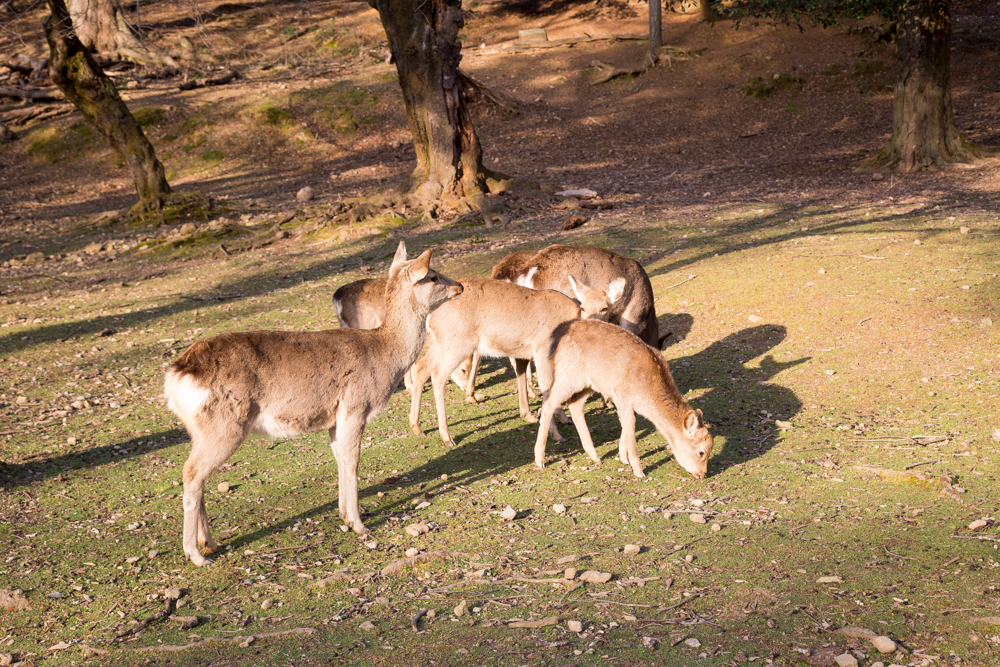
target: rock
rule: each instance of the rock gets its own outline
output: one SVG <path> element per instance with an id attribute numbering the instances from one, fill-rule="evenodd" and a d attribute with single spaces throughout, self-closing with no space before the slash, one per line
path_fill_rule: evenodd
<path id="1" fill-rule="evenodd" d="M 588 583 L 605 583 L 611 580 L 613 575 L 610 573 L 604 573 L 593 570 L 588 570 L 579 575 L 579 580 Z"/>
<path id="2" fill-rule="evenodd" d="M 269 599 L 266 599 L 262 601 L 261 605 L 261 609 L 264 610 L 268 610 L 273 606 L 273 602 Z"/>
<path id="3" fill-rule="evenodd" d="M 684 644 L 692 648 L 698 648 L 701 646 L 701 642 L 696 638 L 689 638 L 684 641 Z"/>
<path id="4" fill-rule="evenodd" d="M 159 552 L 156 550 L 149 550 L 147 553 L 147 557 L 151 559 L 152 559 L 159 555 Z"/>
<path id="5" fill-rule="evenodd" d="M 220 493 L 228 493 L 231 488 L 229 482 L 223 481 L 218 484 L 217 488 Z"/>
<path id="6" fill-rule="evenodd" d="M 961 234 L 969 234 L 971 230 L 969 227 L 965 226 L 961 226 L 959 230 Z"/>
<path id="7" fill-rule="evenodd" d="M 190 235 L 195 233 L 198 229 L 197 225 L 193 223 L 189 222 L 182 225 L 179 229 L 179 235 L 184 236 Z"/>
<path id="8" fill-rule="evenodd" d="M 836 375 L 836 371 L 834 370 L 826 370 L 825 373 L 826 375 L 831 376 Z"/>
<path id="9" fill-rule="evenodd" d="M 717 523 L 713 523 L 711 527 L 711 530 L 715 532 L 721 531 L 721 525 Z"/>
<path id="10" fill-rule="evenodd" d="M 884 174 L 876 172 L 872 174 L 871 179 L 872 181 L 877 182 L 884 180 Z"/>
<path id="11" fill-rule="evenodd" d="M 563 515 L 566 511 L 566 507 L 561 504 L 556 504 L 552 506 L 552 510 L 558 515 Z"/>
<path id="12" fill-rule="evenodd" d="M 431 506 L 431 502 L 424 501 L 416 505 L 415 510 L 421 510 L 426 509 Z"/>
<path id="13" fill-rule="evenodd" d="M 793 425 L 791 422 L 779 420 L 775 420 L 775 424 L 778 428 L 783 430 L 792 429 Z"/>
<path id="14" fill-rule="evenodd" d="M 968 526 L 969 529 L 975 531 L 980 530 L 988 526 L 989 522 L 984 519 L 979 519 L 970 523 Z"/>
<path id="15" fill-rule="evenodd" d="M 462 600 L 454 609 L 453 612 L 456 617 L 460 617 L 464 616 L 467 612 L 468 606 L 466 601 Z"/>
<path id="16" fill-rule="evenodd" d="M 581 621 L 575 620 L 569 620 L 566 624 L 568 629 L 572 632 L 579 633 L 583 631 L 583 625 Z"/>
<path id="17" fill-rule="evenodd" d="M 694 499 L 690 501 L 691 505 L 692 505 L 696 507 L 702 507 L 704 504 L 706 502 L 702 499 Z"/>
<path id="18" fill-rule="evenodd" d="M 834 658 L 835 663 L 840 667 L 857 667 L 858 663 L 857 659 L 852 655 L 848 653 L 843 654 L 839 655 Z"/>
<path id="19" fill-rule="evenodd" d="M 404 529 L 405 532 L 412 537 L 417 537 L 430 531 L 429 526 L 425 523 L 416 523 L 408 525 Z"/>
<path id="20" fill-rule="evenodd" d="M 296 197 L 299 201 L 304 201 L 302 202 L 310 201 L 314 198 L 315 194 L 313 188 L 306 186 L 301 189 L 297 192 Z"/>
<path id="21" fill-rule="evenodd" d="M 570 555 L 559 558 L 556 562 L 557 565 L 562 565 L 573 562 L 579 561 L 582 558 L 578 555 Z"/>
<path id="22" fill-rule="evenodd" d="M 168 599 L 179 600 L 182 596 L 182 590 L 178 587 L 168 587 L 164 589 L 164 597 Z"/>
<path id="23" fill-rule="evenodd" d="M 566 218 L 562 221 L 562 228 L 568 231 L 584 225 L 589 219 L 583 215 L 573 215 Z"/>
<path id="24" fill-rule="evenodd" d="M 842 578 L 839 576 L 826 576 L 820 577 L 816 580 L 816 583 L 825 584 L 844 583 Z"/>
<path id="25" fill-rule="evenodd" d="M 199 623 L 199 620 L 197 616 L 181 616 L 171 615 L 169 619 L 180 624 L 180 629 L 188 629 L 196 627 Z"/>
<path id="26" fill-rule="evenodd" d="M 374 541 L 371 541 L 365 542 L 365 546 L 370 549 L 375 550 L 378 546 L 378 542 L 373 540 Z"/>
<path id="27" fill-rule="evenodd" d="M 865 628 L 852 626 L 848 626 L 836 630 L 835 632 L 840 635 L 855 639 L 874 640 L 878 634 Z"/>
<path id="28" fill-rule="evenodd" d="M 993 430 L 991 434 L 991 438 L 996 442 L 1000 442 L 1000 428 L 997 428 Z M 19 401 L 23 397 L 19 397 Z"/>
<path id="29" fill-rule="evenodd" d="M 656 638 L 647 636 L 643 636 L 641 641 L 643 646 L 652 650 L 656 650 L 661 642 Z"/>
<path id="30" fill-rule="evenodd" d="M 572 580 L 576 578 L 577 574 L 576 568 L 569 567 L 565 570 L 563 574 L 564 579 L 568 580 Z"/>
<path id="31" fill-rule="evenodd" d="M 827 273 L 825 269 L 824 268 L 820 268 L 818 271 L 819 274 L 825 274 Z"/>
<path id="32" fill-rule="evenodd" d="M 411 558 L 418 555 L 420 553 L 418 548 L 411 547 L 405 551 L 405 556 Z"/>
<path id="33" fill-rule="evenodd" d="M 748 316 L 748 321 L 751 323 L 758 323 L 764 320 L 763 319 L 763 318 L 754 314 L 752 314 Z"/>
<path id="34" fill-rule="evenodd" d="M 624 546 L 623 552 L 625 555 L 632 556 L 639 554 L 642 548 L 638 545 L 632 544 L 628 544 Z"/>
<path id="35" fill-rule="evenodd" d="M 6 667 L 11 665 L 13 661 L 13 654 L 2 653 L 4 654 L 0 654 L 0 667 Z"/>
<path id="36" fill-rule="evenodd" d="M 77 438 L 75 437 L 71 436 L 67 438 L 66 443 L 68 445 L 76 445 L 77 443 Z"/>
<path id="37" fill-rule="evenodd" d="M 16 399 L 16 404 L 20 405 L 24 405 L 28 403 L 28 398 L 24 396 L 18 396 Z"/>
<path id="38" fill-rule="evenodd" d="M 871 640 L 872 645 L 881 653 L 885 654 L 894 653 L 897 648 L 896 642 L 887 636 L 878 636 Z"/>
<path id="39" fill-rule="evenodd" d="M 693 554 L 686 554 L 684 558 L 685 562 L 690 563 L 694 562 L 694 558 L 695 558 Z"/>
<path id="40" fill-rule="evenodd" d="M 689 520 L 694 523 L 705 524 L 706 522 L 706 518 L 704 514 L 698 513 L 690 513 L 689 516 Z"/>
<path id="41" fill-rule="evenodd" d="M 27 255 L 22 262 L 26 265 L 32 265 L 41 263 L 45 261 L 45 257 L 44 253 L 39 252 L 35 252 Z"/>
<path id="42" fill-rule="evenodd" d="M 511 521 L 515 519 L 517 512 L 508 504 L 499 514 L 500 518 L 507 521 Z"/>
<path id="43" fill-rule="evenodd" d="M 366 632 L 376 631 L 376 626 L 370 620 L 366 620 L 359 625 L 359 630 Z"/>

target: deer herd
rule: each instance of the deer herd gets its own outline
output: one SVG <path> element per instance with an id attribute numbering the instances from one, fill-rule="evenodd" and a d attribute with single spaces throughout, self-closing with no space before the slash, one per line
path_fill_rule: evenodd
<path id="1" fill-rule="evenodd" d="M 535 466 L 544 467 L 547 437 L 562 439 L 552 417 L 565 418 L 561 405 L 566 404 L 586 454 L 596 463 L 601 463 L 585 421 L 584 403 L 595 391 L 614 404 L 622 429 L 617 457 L 639 477 L 644 477 L 635 437 L 635 413 L 647 417 L 664 437 L 676 461 L 695 478 L 705 478 L 714 442 L 700 411 L 690 408 L 680 393 L 660 352 L 666 336 L 660 336 L 650 279 L 637 261 L 597 247 L 558 245 L 510 254 L 495 266 L 490 279 L 471 277 L 454 280 L 430 269 L 431 249 L 410 261 L 401 241 L 385 279 L 360 280 L 338 288 L 332 299 L 342 328 L 315 332 L 265 331 L 223 334 L 194 343 L 165 371 L 165 399 L 190 434 L 193 447 L 183 469 L 183 552 L 197 566 L 209 563 L 201 550 L 216 551 L 220 546 L 212 539 L 204 501 L 204 481 L 234 453 L 251 432 L 282 438 L 327 429 L 338 468 L 339 512 L 345 524 L 361 535 L 366 532 L 359 512 L 357 472 L 364 426 L 385 407 L 402 378 L 411 394 L 409 426 L 418 436 L 421 394 L 428 377 L 432 383 L 440 437 L 447 445 L 455 445 L 448 428 L 445 395 L 449 377 L 465 391 L 467 401 L 476 402 L 476 375 L 481 356 L 510 358 L 516 374 L 520 417 L 539 426 L 534 453 Z M 534 367 L 542 397 L 540 419 L 530 411 L 530 363 Z M 426 341 L 429 351 L 417 361 Z"/>

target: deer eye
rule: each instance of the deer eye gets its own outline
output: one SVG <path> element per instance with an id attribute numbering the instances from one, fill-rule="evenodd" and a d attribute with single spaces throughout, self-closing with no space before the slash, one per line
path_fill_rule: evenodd
<path id="1" fill-rule="evenodd" d="M 698 456 L 700 457 L 704 457 L 704 452 L 702 451 L 698 451 Z"/>

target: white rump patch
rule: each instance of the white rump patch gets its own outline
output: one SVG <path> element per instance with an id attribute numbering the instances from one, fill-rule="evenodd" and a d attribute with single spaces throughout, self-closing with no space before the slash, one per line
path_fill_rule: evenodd
<path id="1" fill-rule="evenodd" d="M 209 389 L 201 384 L 190 375 L 171 371 L 165 374 L 164 393 L 168 408 L 186 424 L 196 416 L 207 402 L 211 393 Z"/>
<path id="2" fill-rule="evenodd" d="M 343 306 L 340 299 L 335 297 L 333 300 L 333 304 L 339 321 L 341 322 L 341 326 L 343 326 L 343 321 L 342 312 Z"/>
<path id="3" fill-rule="evenodd" d="M 527 274 L 519 275 L 516 281 L 516 284 L 526 287 L 530 289 L 534 289 L 534 277 L 541 267 L 535 266 L 530 268 Z"/>
<path id="4" fill-rule="evenodd" d="M 265 435 L 274 438 L 285 439 L 295 437 L 301 433 L 299 430 L 286 423 L 279 421 L 271 415 L 261 412 L 251 427 L 251 431 Z"/>

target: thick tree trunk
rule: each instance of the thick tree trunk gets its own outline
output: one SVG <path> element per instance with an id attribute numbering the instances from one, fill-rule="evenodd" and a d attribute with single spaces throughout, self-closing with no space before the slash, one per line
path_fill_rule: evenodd
<path id="1" fill-rule="evenodd" d="M 126 19 L 118 0 L 68 0 L 68 7 L 74 30 L 82 45 L 90 51 L 108 55 L 113 58 L 123 58 L 143 64 L 164 65 L 176 66 L 170 57 L 152 52 L 142 44 L 137 30 Z"/>
<path id="2" fill-rule="evenodd" d="M 137 121 L 119 96 L 113 83 L 97 65 L 73 31 L 69 13 L 63 0 L 48 0 L 51 13 L 45 24 L 45 30 L 50 49 L 50 73 L 53 81 L 78 110 L 104 135 L 131 173 L 139 199 L 138 203 L 131 209 L 134 216 L 162 209 L 165 196 L 172 192 L 166 180 L 163 167 Z"/>
<path id="3" fill-rule="evenodd" d="M 950 45 L 951 29 L 950 0 L 908 0 L 903 7 L 897 27 L 898 68 L 895 89 L 893 129 L 889 147 L 873 161 L 877 167 L 904 172 L 916 171 L 928 167 L 940 167 L 953 162 L 968 162 L 979 156 L 978 150 L 961 135 L 955 123 L 951 102 L 950 75 Z"/>
<path id="4" fill-rule="evenodd" d="M 463 200 L 478 209 L 482 207 L 484 194 L 488 191 L 487 180 L 493 176 L 482 164 L 482 150 L 467 109 L 462 80 L 457 71 L 461 57 L 458 35 L 464 23 L 460 0 L 368 0 L 379 12 L 395 61 L 417 159 L 407 190 L 414 205 L 429 205 L 436 201 Z"/>
<path id="5" fill-rule="evenodd" d="M 699 4 L 700 8 L 700 17 L 703 22 L 711 22 L 715 21 L 716 17 L 711 0 L 700 0 Z"/>
<path id="6" fill-rule="evenodd" d="M 649 56 L 651 61 L 655 63 L 657 58 L 659 48 L 662 46 L 662 9 L 661 0 L 648 0 L 649 4 Z"/>

